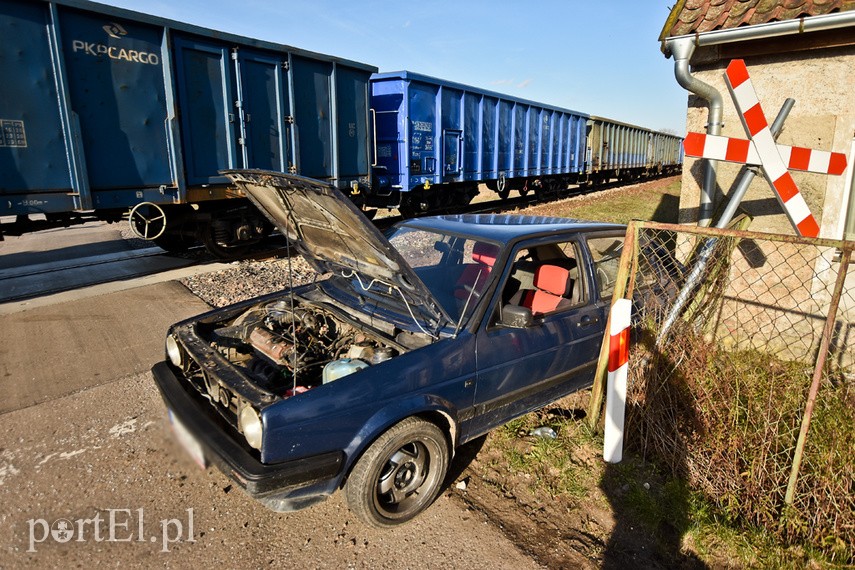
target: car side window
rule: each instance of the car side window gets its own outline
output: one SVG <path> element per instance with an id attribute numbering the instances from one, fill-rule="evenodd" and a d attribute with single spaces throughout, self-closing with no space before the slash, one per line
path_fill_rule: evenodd
<path id="1" fill-rule="evenodd" d="M 493 322 L 501 321 L 501 312 L 507 307 L 512 306 L 528 308 L 536 319 L 582 304 L 588 300 L 578 264 L 579 254 L 577 243 L 572 241 L 539 245 L 521 249 L 514 255 L 509 275 L 502 288 L 501 298 Z"/>
<path id="2" fill-rule="evenodd" d="M 594 266 L 596 285 L 601 299 L 606 300 L 612 297 L 617 278 L 620 257 L 622 253 L 624 241 L 624 235 L 612 236 L 588 237 L 587 242 Z"/>

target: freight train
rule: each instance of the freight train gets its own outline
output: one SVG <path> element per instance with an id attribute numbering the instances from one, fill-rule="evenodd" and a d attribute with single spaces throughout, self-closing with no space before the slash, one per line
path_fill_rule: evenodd
<path id="1" fill-rule="evenodd" d="M 116 222 L 127 217 L 136 232 L 166 249 L 178 250 L 200 241 L 217 255 L 228 256 L 265 237 L 273 228 L 219 172 L 240 167 L 290 172 L 326 181 L 345 192 L 369 214 L 380 208 L 398 208 L 404 216 L 468 203 L 483 184 L 506 199 L 512 190 L 555 196 L 572 184 L 594 185 L 612 180 L 632 180 L 679 171 L 683 159 L 680 137 L 409 72 L 379 73 L 375 66 L 216 31 L 83 0 L 0 0 L 0 66 L 5 72 L 0 87 L 0 222 L 0 236 L 98 219 Z"/>

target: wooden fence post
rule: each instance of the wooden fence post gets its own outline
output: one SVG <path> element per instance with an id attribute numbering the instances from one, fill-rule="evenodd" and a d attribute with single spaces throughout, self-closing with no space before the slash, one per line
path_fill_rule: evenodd
<path id="1" fill-rule="evenodd" d="M 596 432 L 602 408 L 609 357 L 609 333 L 611 322 L 611 309 L 606 323 L 604 336 L 595 373 L 593 386 L 587 414 L 587 421 L 590 429 Z M 623 298 L 627 290 L 627 282 L 631 275 L 631 268 L 637 255 L 636 248 L 638 228 L 638 222 L 632 221 L 628 225 L 612 298 L 612 306 L 617 299 Z"/>

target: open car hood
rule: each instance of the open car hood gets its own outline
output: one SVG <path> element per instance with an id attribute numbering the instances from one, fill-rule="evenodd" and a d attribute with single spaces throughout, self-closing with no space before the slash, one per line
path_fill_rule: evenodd
<path id="1" fill-rule="evenodd" d="M 264 170 L 229 170 L 224 172 L 270 220 L 288 238 L 297 242 L 306 260 L 322 273 L 331 272 L 337 274 L 356 272 L 365 288 L 374 280 L 398 290 L 400 294 L 393 293 L 399 300 L 403 297 L 415 317 L 435 331 L 451 321 L 430 291 L 372 222 L 339 190 L 321 181 L 300 176 Z"/>

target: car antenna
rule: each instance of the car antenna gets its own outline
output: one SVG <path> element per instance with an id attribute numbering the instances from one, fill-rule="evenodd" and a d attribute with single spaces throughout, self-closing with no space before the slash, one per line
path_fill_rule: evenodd
<path id="1" fill-rule="evenodd" d="M 462 327 L 462 323 L 471 300 L 474 295 L 479 281 L 483 271 L 482 269 L 479 269 L 478 273 L 474 282 L 470 289 L 469 294 L 466 300 L 452 338 L 456 338 L 460 331 Z"/>
<path id="2" fill-rule="evenodd" d="M 293 272 L 291 256 L 292 252 L 289 232 L 286 226 L 285 236 L 286 240 L 286 253 L 288 260 L 288 282 L 290 306 L 291 324 L 291 338 L 294 345 L 291 351 L 292 369 L 292 385 L 291 394 L 295 396 L 297 385 L 297 359 L 296 322 L 294 302 L 293 281 Z"/>

